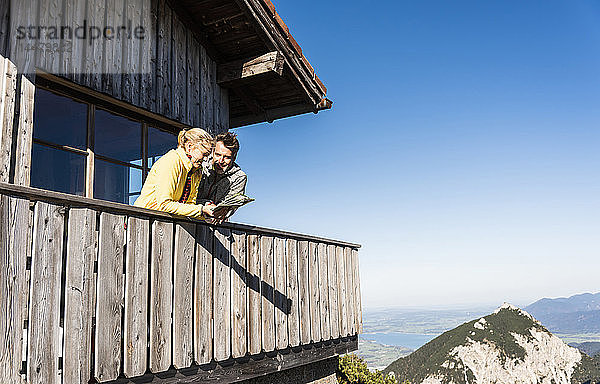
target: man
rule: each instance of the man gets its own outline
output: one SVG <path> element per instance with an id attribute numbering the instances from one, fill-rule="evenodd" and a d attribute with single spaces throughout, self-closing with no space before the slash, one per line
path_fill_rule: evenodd
<path id="1" fill-rule="evenodd" d="M 247 176 L 235 162 L 239 148 L 239 142 L 235 134 L 228 132 L 216 136 L 211 166 L 207 167 L 203 169 L 203 175 L 198 188 L 197 203 L 202 204 L 211 203 L 218 204 L 227 197 L 245 193 L 245 189 Z M 236 210 L 227 210 L 223 212 L 215 212 L 215 222 L 219 223 L 230 217 Z"/>

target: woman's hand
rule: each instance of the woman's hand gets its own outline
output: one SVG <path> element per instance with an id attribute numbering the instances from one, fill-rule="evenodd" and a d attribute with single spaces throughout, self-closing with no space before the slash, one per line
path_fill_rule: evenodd
<path id="1" fill-rule="evenodd" d="M 205 204 L 202 206 L 202 213 L 206 216 L 213 217 L 214 215 L 214 211 L 216 207 L 216 206 L 214 203 L 210 202 Z"/>

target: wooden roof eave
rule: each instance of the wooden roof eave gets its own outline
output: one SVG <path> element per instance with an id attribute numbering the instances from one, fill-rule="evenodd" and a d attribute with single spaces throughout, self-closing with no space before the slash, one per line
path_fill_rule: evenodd
<path id="1" fill-rule="evenodd" d="M 310 111 L 318 111 L 318 106 L 326 95 L 326 89 L 302 53 L 301 49 L 290 34 L 285 25 L 282 21 L 277 21 L 278 16 L 269 0 L 235 0 L 238 5 L 243 11 L 247 13 L 248 17 L 256 23 L 257 30 L 261 32 L 261 36 L 267 45 L 283 54 L 285 61 L 293 76 L 297 80 L 298 85 L 306 96 L 307 104 L 311 104 Z"/>

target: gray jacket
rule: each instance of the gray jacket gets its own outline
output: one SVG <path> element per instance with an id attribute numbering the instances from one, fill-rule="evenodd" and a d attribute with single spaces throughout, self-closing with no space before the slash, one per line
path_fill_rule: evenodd
<path id="1" fill-rule="evenodd" d="M 223 174 L 219 174 L 211 167 L 210 169 L 204 168 L 202 177 L 198 189 L 197 204 L 204 204 L 210 201 L 218 205 L 226 196 L 241 194 L 245 194 L 245 189 L 247 176 L 235 162 L 230 169 Z"/>

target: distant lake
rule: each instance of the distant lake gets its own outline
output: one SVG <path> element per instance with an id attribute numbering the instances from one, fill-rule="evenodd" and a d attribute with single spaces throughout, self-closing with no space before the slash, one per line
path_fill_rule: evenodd
<path id="1" fill-rule="evenodd" d="M 368 340 L 374 341 L 380 344 L 405 347 L 415 350 L 419 348 L 436 337 L 438 335 L 431 335 L 407 333 L 391 332 L 387 333 L 364 333 L 359 336 L 362 338 Z"/>

